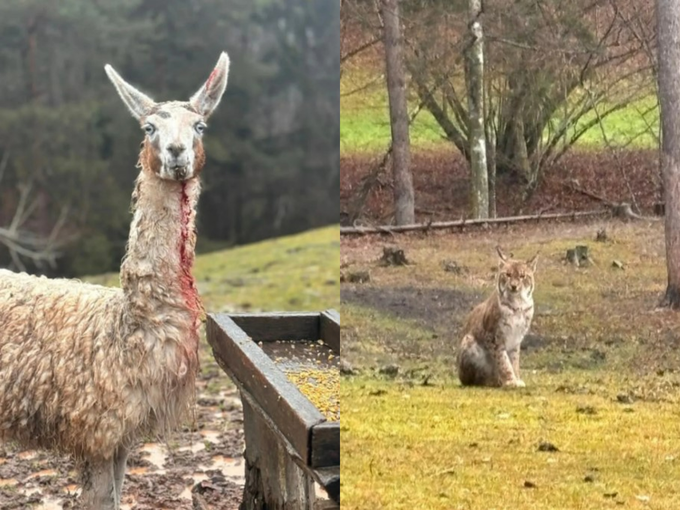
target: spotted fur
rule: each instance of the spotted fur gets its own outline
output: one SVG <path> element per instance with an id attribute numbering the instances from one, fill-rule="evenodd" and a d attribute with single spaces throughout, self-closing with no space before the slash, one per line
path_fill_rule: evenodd
<path id="1" fill-rule="evenodd" d="M 497 248 L 500 259 L 494 292 L 487 300 L 475 307 L 469 316 L 463 330 L 463 336 L 457 358 L 458 374 L 462 385 L 493 386 L 517 386 L 521 387 L 525 385 L 520 376 L 519 360 L 521 343 L 530 327 L 534 311 L 533 294 L 537 255 L 527 262 L 509 259 Z"/>

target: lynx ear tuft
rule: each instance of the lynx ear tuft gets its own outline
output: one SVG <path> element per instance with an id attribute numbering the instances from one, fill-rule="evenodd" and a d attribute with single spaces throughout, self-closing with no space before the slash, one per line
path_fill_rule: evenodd
<path id="1" fill-rule="evenodd" d="M 508 261 L 508 257 L 505 255 L 500 246 L 501 245 L 497 245 L 496 248 L 497 254 L 498 252 L 499 257 L 502 262 L 506 262 Z"/>
<path id="2" fill-rule="evenodd" d="M 539 253 L 536 253 L 531 259 L 527 261 L 527 263 L 533 272 L 535 272 L 537 267 L 538 257 L 539 259 Z"/>

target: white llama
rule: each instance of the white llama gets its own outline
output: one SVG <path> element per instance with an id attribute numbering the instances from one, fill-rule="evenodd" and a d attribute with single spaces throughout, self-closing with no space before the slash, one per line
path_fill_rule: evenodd
<path id="1" fill-rule="evenodd" d="M 104 68 L 128 108 L 146 133 L 139 158 L 140 171 L 133 195 L 133 215 L 126 255 L 121 266 L 121 290 L 67 280 L 42 278 L 0 270 L 0 438 L 19 442 L 23 446 L 51 449 L 72 455 L 81 466 L 83 487 L 79 508 L 102 510 L 119 509 L 128 451 L 141 435 L 165 430 L 177 425 L 192 400 L 198 364 L 198 346 L 201 306 L 192 274 L 195 243 L 195 210 L 200 190 L 199 175 L 205 161 L 202 139 L 206 119 L 216 108 L 226 88 L 229 65 L 228 55 L 223 52 L 207 81 L 189 101 L 157 103 L 124 81 L 109 65 Z"/>

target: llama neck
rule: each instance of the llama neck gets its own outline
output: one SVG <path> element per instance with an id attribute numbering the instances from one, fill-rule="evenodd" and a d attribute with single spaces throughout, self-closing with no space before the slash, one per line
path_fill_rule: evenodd
<path id="1" fill-rule="evenodd" d="M 197 179 L 184 182 L 161 180 L 150 172 L 142 171 L 137 181 L 133 197 L 133 217 L 126 254 L 121 269 L 121 283 L 126 299 L 126 314 L 130 325 L 135 328 L 156 327 L 160 325 L 173 326 L 181 331 L 196 331 L 200 321 L 201 306 L 192 272 L 195 246 L 195 210 L 200 190 L 200 184 Z"/>

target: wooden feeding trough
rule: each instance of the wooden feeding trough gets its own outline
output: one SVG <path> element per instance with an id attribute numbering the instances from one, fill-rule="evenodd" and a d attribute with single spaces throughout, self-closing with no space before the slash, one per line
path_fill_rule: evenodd
<path id="1" fill-rule="evenodd" d="M 291 372 L 312 373 L 339 373 L 340 339 L 339 315 L 334 309 L 320 313 L 209 314 L 207 324 L 208 340 L 218 363 L 240 389 L 243 406 L 245 439 L 246 481 L 241 510 L 314 510 L 339 508 L 340 464 L 340 439 L 339 406 L 335 417 L 331 409 L 329 416 L 338 420 L 330 421 L 289 379 Z M 323 499 L 317 495 L 315 481 L 325 490 L 330 499 Z"/>

